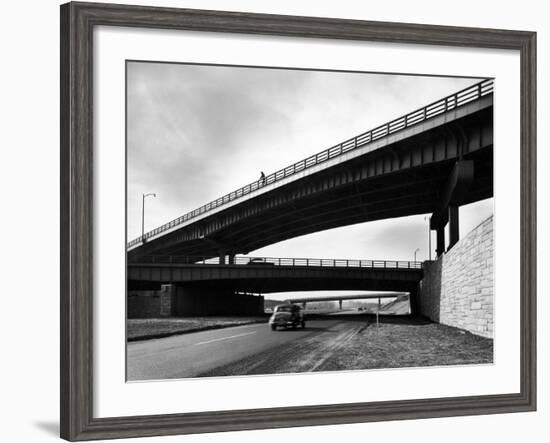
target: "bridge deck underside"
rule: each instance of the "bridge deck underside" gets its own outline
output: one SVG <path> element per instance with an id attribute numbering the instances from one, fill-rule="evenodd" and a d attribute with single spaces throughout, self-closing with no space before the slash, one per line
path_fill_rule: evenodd
<path id="1" fill-rule="evenodd" d="M 307 267 L 275 266 L 271 267 L 259 266 L 235 266 L 227 265 L 223 266 L 205 265 L 145 265 L 133 264 L 128 267 L 128 274 L 129 286 L 139 287 L 140 282 L 153 282 L 159 284 L 171 283 L 184 285 L 190 288 L 215 289 L 230 289 L 236 291 L 265 293 L 276 292 L 321 290 L 375 290 L 408 291 L 414 290 L 422 277 L 422 269 L 386 269 Z"/>
<path id="2" fill-rule="evenodd" d="M 370 221 L 427 213 L 437 210 L 450 173 L 458 158 L 474 160 L 474 183 L 464 197 L 463 205 L 493 196 L 493 156 L 492 105 L 475 113 L 421 133 L 295 181 L 214 214 L 149 242 L 129 252 L 129 258 L 145 255 L 179 255 L 213 257 L 223 251 L 227 254 L 246 253 L 280 241 L 327 229 Z"/>

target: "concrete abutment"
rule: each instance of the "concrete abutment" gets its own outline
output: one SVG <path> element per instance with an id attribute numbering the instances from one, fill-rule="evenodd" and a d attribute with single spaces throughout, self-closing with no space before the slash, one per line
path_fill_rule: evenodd
<path id="1" fill-rule="evenodd" d="M 493 215 L 485 220 L 459 241 L 451 249 L 434 261 L 428 261 L 424 263 L 424 276 L 419 285 L 418 294 L 415 301 L 415 309 L 420 314 L 436 322 L 466 330 L 475 334 L 489 338 L 493 337 L 494 270 L 493 265 L 494 246 L 493 229 Z"/>
<path id="2" fill-rule="evenodd" d="M 230 316 L 261 315 L 264 311 L 264 297 L 250 294 L 236 293 L 231 290 L 208 289 L 188 287 L 181 285 L 170 284 L 163 285 L 160 291 L 141 291 L 131 294 L 128 298 L 128 318 L 186 317 L 191 316 L 219 316 L 226 315 Z"/>

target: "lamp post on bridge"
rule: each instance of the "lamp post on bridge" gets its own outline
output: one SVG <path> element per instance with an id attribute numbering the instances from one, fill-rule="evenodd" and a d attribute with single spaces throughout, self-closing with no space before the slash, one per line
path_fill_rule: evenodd
<path id="1" fill-rule="evenodd" d="M 146 193 L 142 194 L 142 234 L 141 239 L 142 237 L 142 242 L 144 242 L 144 217 L 145 209 L 144 211 L 145 199 L 146 197 L 151 196 L 156 198 L 156 193 L 149 193 L 145 194 Z"/>
<path id="2" fill-rule="evenodd" d="M 414 262 L 416 262 L 416 258 L 417 252 L 421 251 L 420 250 L 420 248 L 416 248 L 414 252 Z"/>

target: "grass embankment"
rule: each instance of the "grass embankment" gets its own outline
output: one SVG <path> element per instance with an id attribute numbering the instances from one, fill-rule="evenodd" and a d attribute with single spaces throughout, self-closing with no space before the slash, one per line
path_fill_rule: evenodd
<path id="1" fill-rule="evenodd" d="M 351 336 L 344 347 L 327 359 L 319 370 L 339 370 L 351 368 L 361 368 L 368 369 L 460 365 L 493 363 L 493 340 L 475 335 L 459 329 L 435 323 L 412 319 L 403 321 L 400 317 L 383 317 L 378 328 L 373 320 L 366 325 L 357 329 Z"/>
<path id="2" fill-rule="evenodd" d="M 173 335 L 200 331 L 203 330 L 213 329 L 257 323 L 267 322 L 267 316 L 256 316 L 252 317 L 204 317 L 182 318 L 164 318 L 142 319 L 127 319 L 127 341 L 133 341 L 165 337 Z"/>
<path id="3" fill-rule="evenodd" d="M 337 321 L 328 325 L 316 321 L 310 318 L 305 331 L 311 330 L 311 334 L 239 361 L 212 370 L 200 376 L 242 375 L 353 370 L 479 364 L 493 363 L 493 340 L 475 335 L 459 329 L 408 316 L 381 316 L 379 327 L 376 323 L 376 317 L 372 315 L 362 315 L 355 317 L 342 315 L 339 322 L 337 316 L 324 317 Z M 289 329 L 288 334 L 294 333 Z"/>

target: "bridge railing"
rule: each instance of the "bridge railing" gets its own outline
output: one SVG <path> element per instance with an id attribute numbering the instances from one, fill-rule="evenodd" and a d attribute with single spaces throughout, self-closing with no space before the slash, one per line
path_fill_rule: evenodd
<path id="1" fill-rule="evenodd" d="M 464 89 L 382 125 L 349 139 L 318 153 L 268 175 L 263 179 L 255 181 L 204 205 L 146 233 L 142 236 L 134 239 L 127 244 L 129 248 L 198 216 L 257 190 L 314 166 L 358 148 L 362 147 L 383 137 L 405 129 L 476 100 L 486 95 L 493 93 L 494 83 L 491 78 Z"/>
<path id="2" fill-rule="evenodd" d="M 422 262 L 416 261 L 367 260 L 353 259 L 300 258 L 248 257 L 237 256 L 232 259 L 226 257 L 223 261 L 218 257 L 210 258 L 182 256 L 168 256 L 146 255 L 131 259 L 128 264 L 159 264 L 163 265 L 176 264 L 201 265 L 234 265 L 257 266 L 280 266 L 303 267 L 335 267 L 358 268 L 402 269 L 422 269 Z"/>

